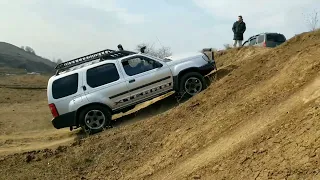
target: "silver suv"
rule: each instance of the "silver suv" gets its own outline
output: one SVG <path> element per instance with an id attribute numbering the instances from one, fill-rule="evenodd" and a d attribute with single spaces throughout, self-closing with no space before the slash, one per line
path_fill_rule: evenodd
<path id="1" fill-rule="evenodd" d="M 204 76 L 216 68 L 214 58 L 210 58 L 204 53 L 197 53 L 186 55 L 176 56 L 172 56 L 162 59 L 142 53 L 143 49 L 140 53 L 123 50 L 117 51 L 108 49 L 62 63 L 57 65 L 56 70 L 56 74 L 49 79 L 47 87 L 47 94 L 49 107 L 53 116 L 52 123 L 54 127 L 58 129 L 68 127 L 71 129 L 81 127 L 88 133 L 100 131 L 104 128 L 111 126 L 111 116 L 114 114 L 128 111 L 133 108 L 138 104 L 152 99 L 158 97 L 171 91 L 191 97 L 195 95 L 207 87 Z"/>
<path id="2" fill-rule="evenodd" d="M 279 33 L 262 33 L 260 34 L 259 34 L 252 36 L 245 41 L 242 46 L 254 46 L 271 47 L 275 47 L 280 45 L 286 41 L 286 37 L 283 34 Z"/>

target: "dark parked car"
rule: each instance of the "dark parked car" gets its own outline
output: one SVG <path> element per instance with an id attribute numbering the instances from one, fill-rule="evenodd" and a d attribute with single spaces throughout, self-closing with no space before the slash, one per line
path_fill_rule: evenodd
<path id="1" fill-rule="evenodd" d="M 283 34 L 279 33 L 263 33 L 256 35 L 252 36 L 246 41 L 244 42 L 242 46 L 254 46 L 271 47 L 275 47 L 285 42 L 286 41 L 286 37 Z"/>

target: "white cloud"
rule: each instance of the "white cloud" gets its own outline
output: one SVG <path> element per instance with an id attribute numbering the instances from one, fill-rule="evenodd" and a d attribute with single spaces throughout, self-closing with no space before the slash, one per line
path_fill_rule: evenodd
<path id="1" fill-rule="evenodd" d="M 56 58 L 61 58 L 65 60 L 103 49 L 110 48 L 116 49 L 117 43 L 123 43 L 125 48 L 134 48 L 134 46 L 140 39 L 136 36 L 131 36 L 134 31 L 130 31 L 130 26 L 134 23 L 142 23 L 144 18 L 139 15 L 132 14 L 123 8 L 118 8 L 114 2 L 109 0 L 104 1 L 99 4 L 98 0 L 88 1 L 82 1 L 72 0 L 66 1 L 62 0 L 58 0 L 54 2 L 39 0 L 0 0 L 1 9 L 0 14 L 0 20 L 2 23 L 2 27 L 0 30 L 1 40 L 19 46 L 29 46 L 35 49 L 36 53 L 49 59 Z M 82 14 L 86 19 L 77 18 L 78 13 Z"/>
<path id="2" fill-rule="evenodd" d="M 318 8 L 320 11 L 320 5 L 319 0 L 244 0 L 240 1 L 236 0 L 221 0 L 217 1 L 209 0 L 193 0 L 197 6 L 203 8 L 207 12 L 211 14 L 217 18 L 227 21 L 232 27 L 232 23 L 236 20 L 238 15 L 242 15 L 247 26 L 247 36 L 262 32 L 271 31 L 280 32 L 290 37 L 296 33 L 300 33 L 307 26 L 305 22 L 303 13 L 310 11 Z"/>
<path id="3" fill-rule="evenodd" d="M 78 3 L 81 5 L 95 9 L 113 13 L 126 24 L 132 24 L 143 23 L 145 20 L 144 16 L 140 14 L 137 14 L 129 13 L 127 9 L 125 8 L 121 8 L 116 5 L 116 0 L 72 0 L 75 2 L 73 3 Z"/>
<path id="4" fill-rule="evenodd" d="M 298 0 L 244 0 L 240 1 L 236 0 L 231 0 L 225 1 L 221 0 L 217 1 L 209 0 L 193 0 L 196 5 L 207 10 L 211 13 L 221 18 L 231 19 L 235 19 L 240 14 L 246 17 L 251 18 L 267 17 L 267 16 L 279 14 L 292 14 L 292 11 L 300 9 L 307 8 L 311 6 L 318 9 L 320 5 L 318 0 L 302 0 L 304 1 Z"/>
<path id="5" fill-rule="evenodd" d="M 171 47 L 174 53 L 197 51 L 205 47 L 211 47 L 222 48 L 224 43 L 232 43 L 233 34 L 230 28 L 239 14 L 243 15 L 248 30 L 245 34 L 245 38 L 256 33 L 267 31 L 283 32 L 288 38 L 295 33 L 300 33 L 307 30 L 301 13 L 319 6 L 319 0 L 290 1 L 286 0 L 244 0 L 240 1 L 232 0 L 194 0 L 195 4 L 187 3 L 185 9 L 175 6 L 169 6 L 159 1 L 155 7 L 153 2 L 145 3 L 134 2 L 127 0 L 118 1 L 113 0 L 0 0 L 0 20 L 2 24 L 0 30 L 1 40 L 19 46 L 28 45 L 35 49 L 36 53 L 48 58 L 60 58 L 66 60 L 107 48 L 115 48 L 120 42 L 127 49 L 134 49 L 137 44 L 145 42 L 161 46 L 156 37 L 158 37 L 163 45 Z M 211 16 L 204 12 L 210 12 Z M 195 8 L 197 4 L 200 8 Z"/>

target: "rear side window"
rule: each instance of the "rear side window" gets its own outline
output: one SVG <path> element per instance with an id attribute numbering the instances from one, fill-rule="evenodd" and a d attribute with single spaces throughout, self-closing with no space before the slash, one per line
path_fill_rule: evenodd
<path id="1" fill-rule="evenodd" d="M 259 35 L 258 39 L 258 43 L 260 43 L 264 42 L 264 35 Z"/>
<path id="2" fill-rule="evenodd" d="M 93 88 L 108 84 L 116 81 L 120 78 L 116 67 L 115 64 L 111 63 L 107 63 L 109 64 L 106 64 L 92 68 L 87 70 L 87 77 L 86 77 L 88 85 Z"/>
<path id="3" fill-rule="evenodd" d="M 76 93 L 77 93 L 78 87 L 78 73 L 70 75 L 69 75 L 56 80 L 52 83 L 52 95 L 54 99 L 57 99 L 72 95 Z"/>
<path id="4" fill-rule="evenodd" d="M 285 35 L 279 34 L 267 34 L 267 41 L 280 42 L 285 42 L 286 40 L 287 39 L 283 36 Z"/>

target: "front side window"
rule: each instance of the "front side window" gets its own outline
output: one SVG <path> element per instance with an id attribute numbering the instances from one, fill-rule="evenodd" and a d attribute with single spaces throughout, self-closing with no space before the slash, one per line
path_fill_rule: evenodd
<path id="1" fill-rule="evenodd" d="M 87 70 L 87 77 L 86 77 L 88 85 L 93 88 L 108 84 L 116 81 L 119 80 L 120 77 L 117 69 L 114 63 L 109 63 L 107 64 L 106 64 L 92 68 Z"/>
<path id="2" fill-rule="evenodd" d="M 133 58 L 126 60 L 123 61 L 122 64 L 126 74 L 130 76 L 134 76 L 134 75 L 149 71 L 155 69 L 162 66 L 161 65 L 159 62 L 145 57 L 136 57 L 134 58 Z"/>

